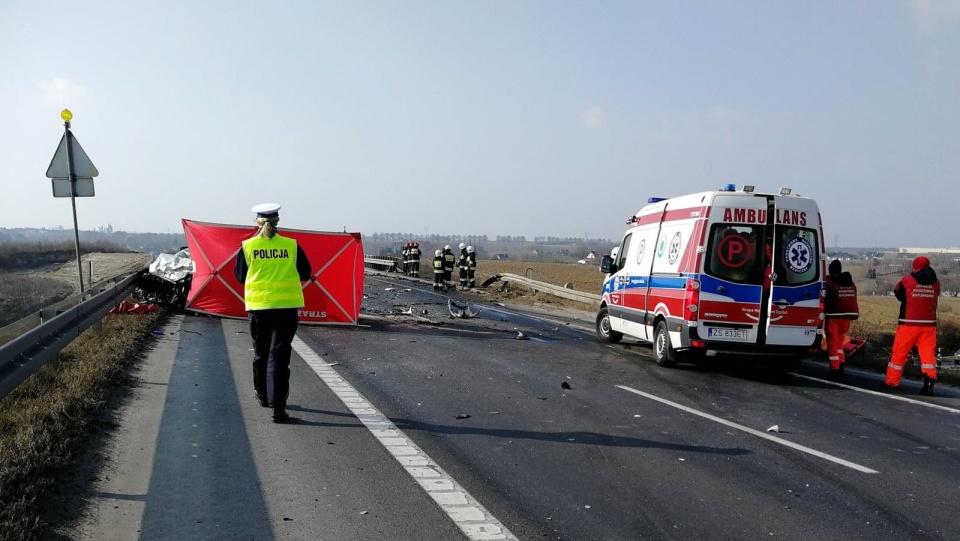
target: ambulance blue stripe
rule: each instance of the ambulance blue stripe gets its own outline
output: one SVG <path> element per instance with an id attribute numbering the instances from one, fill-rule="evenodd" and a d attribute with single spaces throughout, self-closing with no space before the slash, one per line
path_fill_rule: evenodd
<path id="1" fill-rule="evenodd" d="M 707 275 L 700 276 L 701 287 L 701 291 L 708 293 L 716 293 L 718 287 L 723 287 L 722 295 L 732 298 L 736 302 L 760 303 L 762 291 L 761 285 L 741 284 L 718 279 Z"/>

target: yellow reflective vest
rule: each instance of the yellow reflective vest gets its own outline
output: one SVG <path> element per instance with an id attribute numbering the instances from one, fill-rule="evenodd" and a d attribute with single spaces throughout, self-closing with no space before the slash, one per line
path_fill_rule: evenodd
<path id="1" fill-rule="evenodd" d="M 296 266 L 297 244 L 295 240 L 278 235 L 270 239 L 259 236 L 243 241 L 242 248 L 248 268 L 244 289 L 244 299 L 246 311 L 283 308 L 299 308 L 305 305 L 304 297 Z"/>

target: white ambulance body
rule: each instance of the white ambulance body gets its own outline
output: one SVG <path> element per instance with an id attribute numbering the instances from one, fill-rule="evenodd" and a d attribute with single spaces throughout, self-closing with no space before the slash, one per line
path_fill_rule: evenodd
<path id="1" fill-rule="evenodd" d="M 660 200 L 652 199 L 631 220 L 615 259 L 605 255 L 600 271 L 609 273 L 605 280 L 596 325 L 599 340 L 615 343 L 625 336 L 652 343 L 657 362 L 662 365 L 722 353 L 762 354 L 778 367 L 817 350 L 823 329 L 823 234 L 818 206 L 814 200 L 789 194 L 790 190 L 782 189 L 780 194 L 754 194 L 752 186 L 738 192 L 732 184 L 723 189 Z"/>

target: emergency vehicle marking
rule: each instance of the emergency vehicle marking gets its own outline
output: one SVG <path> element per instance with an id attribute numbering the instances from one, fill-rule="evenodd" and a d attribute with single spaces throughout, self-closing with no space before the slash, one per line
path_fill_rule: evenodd
<path id="1" fill-rule="evenodd" d="M 802 274 L 808 271 L 812 265 L 813 261 L 813 248 L 805 238 L 797 237 L 787 243 L 785 250 L 785 257 L 789 268 L 793 273 Z"/>
<path id="2" fill-rule="evenodd" d="M 727 267 L 733 269 L 740 268 L 752 260 L 754 251 L 754 244 L 749 241 L 746 237 L 739 233 L 723 237 L 717 244 L 716 252 L 721 262 Z"/>
<path id="3" fill-rule="evenodd" d="M 661 239 L 657 249 L 657 257 L 662 257 L 663 253 L 664 253 L 665 243 L 665 239 Z"/>
<path id="4" fill-rule="evenodd" d="M 661 216 L 661 212 L 653 212 L 636 217 L 634 221 L 637 226 L 644 225 L 679 221 L 680 220 L 686 220 L 694 218 L 704 218 L 709 216 L 709 207 L 693 207 L 676 210 L 669 210 Z"/>
<path id="5" fill-rule="evenodd" d="M 767 210 L 754 208 L 724 208 L 723 222 L 758 224 L 766 224 L 767 220 Z M 807 222 L 806 212 L 797 210 L 781 209 L 778 208 L 775 216 L 777 224 L 806 226 Z"/>
<path id="6" fill-rule="evenodd" d="M 636 260 L 638 264 L 640 264 L 642 260 L 645 250 L 645 239 L 641 239 L 641 241 L 638 247 L 638 252 Z"/>
<path id="7" fill-rule="evenodd" d="M 676 232 L 673 237 L 671 241 L 669 250 L 668 255 L 668 260 L 671 265 L 675 264 L 680 252 L 680 247 L 682 236 L 680 232 Z"/>

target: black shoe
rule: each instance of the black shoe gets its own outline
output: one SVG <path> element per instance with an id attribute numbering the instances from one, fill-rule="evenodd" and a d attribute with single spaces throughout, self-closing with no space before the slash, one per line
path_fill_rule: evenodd
<path id="1" fill-rule="evenodd" d="M 891 393 L 895 393 L 899 392 L 899 386 L 891 385 L 889 385 L 884 382 L 881 387 L 881 391 Z"/>
<path id="2" fill-rule="evenodd" d="M 272 406 L 268 403 L 267 399 L 260 394 L 255 392 L 255 396 L 260 406 L 266 408 L 266 407 L 270 407 Z"/>
<path id="3" fill-rule="evenodd" d="M 280 409 L 275 409 L 272 415 L 272 422 L 280 424 L 285 423 L 289 421 L 290 417 L 284 410 Z"/>
<path id="4" fill-rule="evenodd" d="M 929 377 L 925 375 L 923 377 L 923 386 L 921 390 L 921 394 L 928 396 L 933 396 L 933 388 L 936 380 Z"/>

